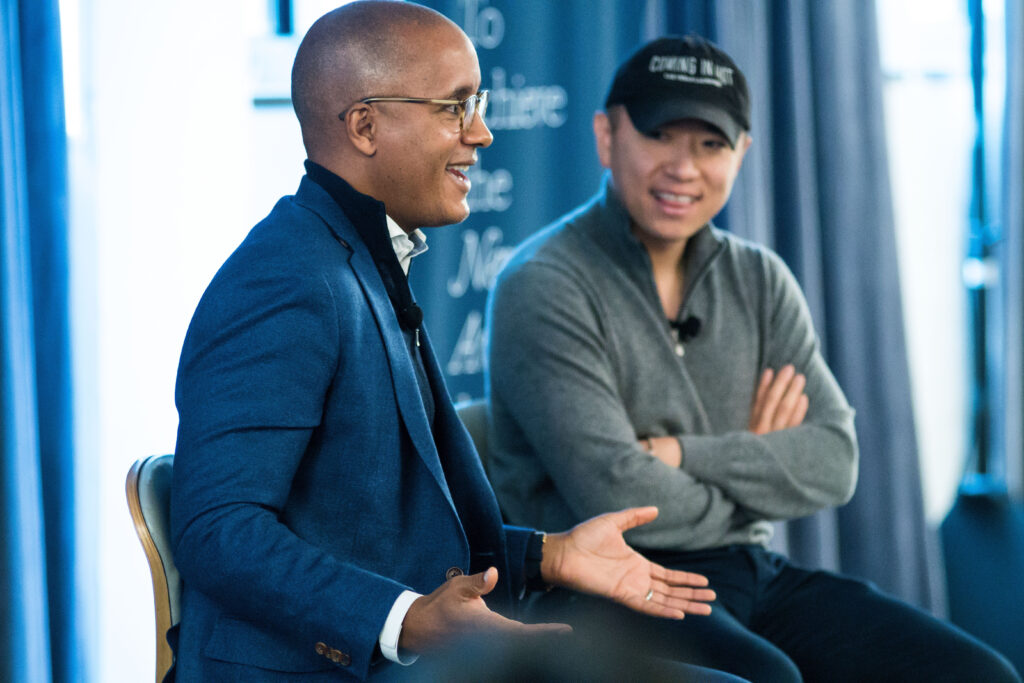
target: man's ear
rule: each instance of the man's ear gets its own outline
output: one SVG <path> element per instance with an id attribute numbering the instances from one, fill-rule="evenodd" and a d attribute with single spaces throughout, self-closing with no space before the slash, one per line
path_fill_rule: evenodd
<path id="1" fill-rule="evenodd" d="M 376 136 L 377 130 L 375 112 L 368 104 L 358 103 L 350 108 L 345 117 L 344 122 L 347 136 L 353 147 L 365 156 L 371 157 L 375 155 L 377 148 Z"/>
<path id="2" fill-rule="evenodd" d="M 608 114 L 602 111 L 595 112 L 593 120 L 593 127 L 597 152 L 600 163 L 605 168 L 610 168 L 611 162 L 611 151 L 612 127 Z"/>
<path id="3" fill-rule="evenodd" d="M 737 141 L 738 160 L 737 165 L 737 172 L 741 166 L 746 154 L 750 147 L 753 141 L 752 138 L 748 132 L 741 133 L 741 139 Z"/>

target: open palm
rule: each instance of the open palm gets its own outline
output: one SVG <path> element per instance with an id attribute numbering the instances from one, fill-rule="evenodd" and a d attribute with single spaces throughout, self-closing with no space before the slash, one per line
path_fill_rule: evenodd
<path id="1" fill-rule="evenodd" d="M 542 564 L 543 579 L 550 583 L 608 598 L 640 612 L 654 616 L 681 619 L 687 614 L 710 614 L 711 608 L 707 603 L 715 599 L 715 593 L 707 587 L 707 577 L 694 573 L 668 569 L 650 561 L 630 547 L 622 537 L 625 531 L 649 522 L 657 517 L 657 507 L 644 507 L 603 514 L 580 524 L 565 533 L 549 535 Z"/>

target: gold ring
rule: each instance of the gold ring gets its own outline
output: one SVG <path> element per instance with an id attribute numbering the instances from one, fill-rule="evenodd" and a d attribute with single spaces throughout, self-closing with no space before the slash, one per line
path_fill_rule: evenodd
<path id="1" fill-rule="evenodd" d="M 654 592 L 653 588 L 649 590 L 645 596 L 645 601 L 649 601 L 653 598 Z"/>

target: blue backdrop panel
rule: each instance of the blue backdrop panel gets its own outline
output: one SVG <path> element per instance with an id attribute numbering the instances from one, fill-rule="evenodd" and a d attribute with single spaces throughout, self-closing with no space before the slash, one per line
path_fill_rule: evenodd
<path id="1" fill-rule="evenodd" d="M 414 263 L 410 277 L 415 294 L 425 313 L 426 323 L 454 398 L 483 396 L 483 311 L 489 286 L 511 250 L 527 236 L 595 193 L 601 172 L 594 147 L 591 124 L 593 113 L 602 107 L 606 89 L 617 64 L 643 40 L 651 3 L 604 0 L 436 0 L 422 3 L 440 11 L 460 25 L 475 43 L 481 64 L 482 87 L 492 90 L 487 121 L 495 136 L 493 146 L 480 152 L 479 163 L 471 170 L 470 218 L 460 225 L 427 231 L 430 253 Z"/>

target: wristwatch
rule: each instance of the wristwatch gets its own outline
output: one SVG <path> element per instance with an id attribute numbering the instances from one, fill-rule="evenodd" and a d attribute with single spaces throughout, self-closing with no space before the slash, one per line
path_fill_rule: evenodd
<path id="1" fill-rule="evenodd" d="M 543 532 L 534 532 L 527 542 L 524 569 L 527 590 L 534 591 L 550 590 L 550 587 L 543 580 L 541 572 L 541 563 L 543 555 L 543 548 L 547 535 Z"/>

